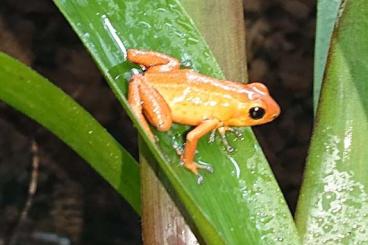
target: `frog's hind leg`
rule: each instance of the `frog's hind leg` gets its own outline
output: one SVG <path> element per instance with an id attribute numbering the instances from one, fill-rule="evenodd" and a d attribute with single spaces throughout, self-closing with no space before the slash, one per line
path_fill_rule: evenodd
<path id="1" fill-rule="evenodd" d="M 144 114 L 149 122 L 160 131 L 167 131 L 171 128 L 172 124 L 172 119 L 171 112 L 170 108 L 165 100 L 156 89 L 155 89 L 146 82 L 145 81 L 144 77 L 142 77 L 139 90 L 142 101 L 143 110 Z"/>
<path id="2" fill-rule="evenodd" d="M 179 69 L 180 68 L 180 64 L 178 60 L 172 57 L 156 52 L 148 51 L 144 51 L 133 49 L 129 49 L 127 53 L 128 60 L 132 62 L 137 64 L 142 65 L 147 68 L 147 72 L 168 72 Z"/>
<path id="3" fill-rule="evenodd" d="M 128 102 L 134 114 L 137 118 L 144 130 L 152 141 L 155 141 L 154 135 L 153 135 L 149 126 L 142 112 L 142 101 L 141 99 L 139 89 L 140 91 L 140 82 L 141 78 L 136 75 L 135 74 L 129 84 L 128 97 Z"/>
<path id="4" fill-rule="evenodd" d="M 152 140 L 154 140 L 154 137 L 150 129 L 146 119 L 155 127 L 160 131 L 166 131 L 170 129 L 172 124 L 172 120 L 170 108 L 164 99 L 155 89 L 145 82 L 145 77 L 139 74 L 135 74 L 132 78 L 129 85 L 128 102 L 132 109 L 135 114 L 145 130 L 149 135 Z"/>

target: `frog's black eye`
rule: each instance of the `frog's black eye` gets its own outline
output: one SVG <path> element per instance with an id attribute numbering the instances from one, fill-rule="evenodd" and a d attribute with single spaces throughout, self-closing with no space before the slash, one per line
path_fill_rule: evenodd
<path id="1" fill-rule="evenodd" d="M 257 106 L 255 107 L 250 108 L 249 112 L 249 116 L 253 119 L 261 119 L 265 114 L 265 110 L 262 108 Z"/>

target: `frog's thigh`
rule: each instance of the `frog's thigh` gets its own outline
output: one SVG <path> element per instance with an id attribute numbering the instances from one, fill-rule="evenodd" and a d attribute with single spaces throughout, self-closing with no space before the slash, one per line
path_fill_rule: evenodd
<path id="1" fill-rule="evenodd" d="M 197 167 L 198 167 L 193 161 L 197 145 L 199 139 L 212 130 L 220 126 L 220 121 L 216 119 L 209 119 L 204 121 L 191 131 L 187 134 L 187 138 L 184 151 L 182 158 L 185 167 L 192 171 L 193 173 L 197 174 L 198 172 Z"/>
<path id="2" fill-rule="evenodd" d="M 147 122 L 142 113 L 142 102 L 140 96 L 139 89 L 140 85 L 141 75 L 134 75 L 132 79 L 129 84 L 128 95 L 128 102 L 133 112 L 138 119 L 141 125 L 146 132 L 150 138 L 150 139 L 154 141 L 154 137 L 151 131 Z"/>
<path id="3" fill-rule="evenodd" d="M 146 117 L 148 121 L 160 131 L 166 131 L 170 129 L 172 124 L 172 119 L 171 112 L 170 108 L 167 103 L 158 91 L 152 87 L 143 79 L 140 84 L 139 93 L 143 103 L 143 110 Z"/>

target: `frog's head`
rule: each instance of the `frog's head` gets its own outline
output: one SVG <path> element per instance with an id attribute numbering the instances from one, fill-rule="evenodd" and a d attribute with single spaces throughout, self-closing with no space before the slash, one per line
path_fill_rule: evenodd
<path id="1" fill-rule="evenodd" d="M 275 119 L 280 113 L 280 108 L 276 101 L 271 97 L 267 88 L 264 84 L 255 82 L 247 85 L 247 87 L 255 94 L 253 94 L 249 104 L 247 107 L 249 124 L 250 126 L 262 124 L 269 122 Z"/>
<path id="2" fill-rule="evenodd" d="M 238 111 L 242 115 L 238 115 L 228 122 L 234 126 L 252 126 L 266 123 L 271 121 L 277 117 L 280 113 L 280 107 L 270 95 L 268 90 L 266 86 L 261 83 L 255 82 L 244 85 L 246 88 L 247 99 L 241 106 L 242 108 Z"/>

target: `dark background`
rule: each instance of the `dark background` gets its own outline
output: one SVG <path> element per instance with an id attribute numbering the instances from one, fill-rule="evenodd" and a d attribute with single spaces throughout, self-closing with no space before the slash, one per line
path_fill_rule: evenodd
<path id="1" fill-rule="evenodd" d="M 19 239 L 19 244 L 58 244 L 35 238 L 38 235 L 51 235 L 60 243 L 64 238 L 75 244 L 140 244 L 140 220 L 128 204 L 81 159 L 58 139 L 29 119 L 0 102 L 0 245 L 17 235 Z M 315 1 L 305 0 L 245 0 L 245 10 L 247 34 L 247 53 L 250 80 L 264 81 L 282 108 L 282 115 L 274 122 L 254 129 L 277 178 L 290 208 L 294 212 L 312 128 L 312 68 L 314 44 L 315 18 Z M 54 5 L 49 0 L 0 0 L 0 49 L 23 61 L 54 82 L 86 108 L 118 139 L 133 155 L 137 157 L 136 133 L 129 120 L 112 94 L 84 47 Z M 39 174 L 39 186 L 27 218 L 20 229 L 15 232 L 15 228 L 26 199 L 32 161 L 31 146 L 32 139 L 35 139 L 40 148 L 39 155 L 41 162 Z"/>

